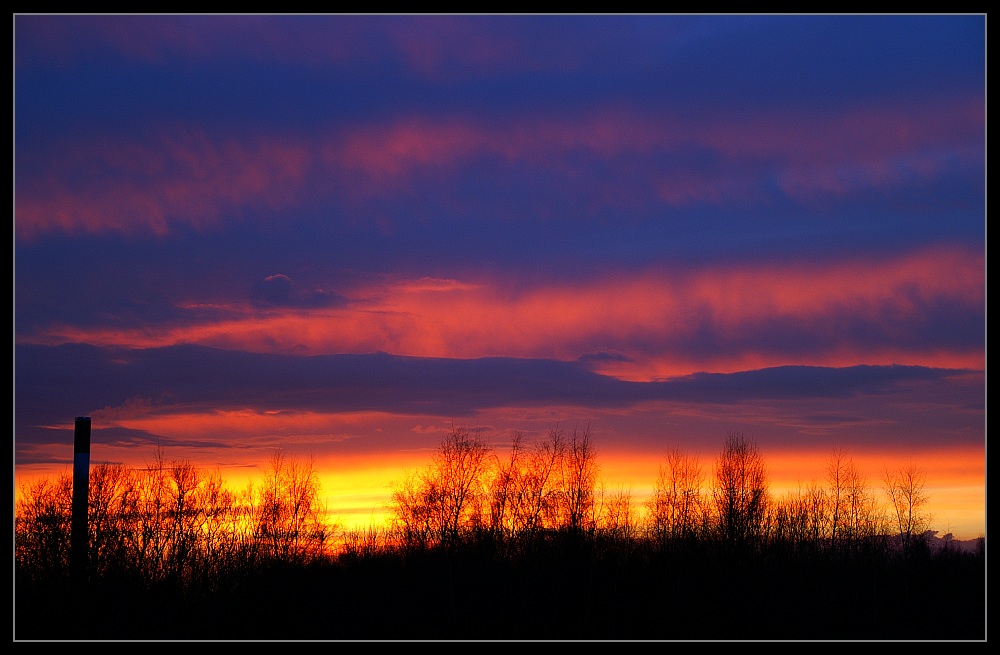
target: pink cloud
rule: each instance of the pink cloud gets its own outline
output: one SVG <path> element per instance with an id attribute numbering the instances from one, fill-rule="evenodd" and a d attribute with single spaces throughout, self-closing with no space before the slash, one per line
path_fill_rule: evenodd
<path id="1" fill-rule="evenodd" d="M 799 201 L 825 195 L 842 196 L 865 189 L 891 187 L 913 179 L 933 180 L 956 161 L 972 166 L 982 159 L 983 110 L 981 97 L 961 99 L 927 108 L 893 107 L 861 110 L 817 118 L 774 115 L 758 116 L 736 123 L 722 116 L 695 120 L 667 115 L 655 117 L 628 109 L 608 108 L 570 119 L 541 116 L 491 126 L 454 118 L 437 121 L 407 119 L 390 125 L 351 130 L 341 142 L 333 141 L 327 147 L 325 159 L 336 167 L 361 172 L 371 194 L 385 193 L 394 187 L 409 189 L 409 176 L 417 170 L 438 170 L 446 174 L 473 157 L 496 156 L 509 163 L 537 166 L 543 170 L 574 172 L 580 164 L 567 164 L 569 155 L 601 160 L 666 153 L 682 154 L 690 149 L 706 149 L 719 153 L 721 170 L 700 170 L 691 167 L 676 173 L 639 172 L 635 186 L 606 198 L 609 203 L 628 202 L 636 190 L 676 206 L 699 204 L 724 206 L 764 200 L 766 187 L 761 181 L 775 177 L 784 192 Z M 585 176 L 589 194 L 602 182 Z"/>
<path id="2" fill-rule="evenodd" d="M 313 138 L 272 134 L 244 140 L 195 129 L 164 131 L 148 142 L 81 141 L 35 164 L 44 171 L 37 178 L 20 175 L 16 192 L 15 227 L 18 238 L 31 238 L 50 231 L 168 233 L 173 225 L 209 226 L 246 208 L 284 209 L 324 196 L 350 205 L 360 217 L 369 216 L 368 203 L 374 198 L 417 192 L 416 175 L 438 177 L 447 188 L 448 177 L 480 162 L 496 159 L 511 167 L 531 167 L 578 188 L 580 201 L 590 208 L 648 206 L 651 201 L 674 206 L 708 205 L 721 206 L 765 202 L 773 181 L 791 198 L 805 200 L 891 187 L 915 180 L 930 182 L 955 165 L 973 166 L 982 160 L 983 109 L 974 98 L 927 109 L 893 108 L 859 111 L 817 119 L 788 116 L 760 116 L 736 125 L 720 118 L 701 122 L 610 108 L 566 120 L 539 115 L 491 125 L 475 119 L 410 117 L 383 124 L 364 124 L 332 129 Z M 706 169 L 687 164 L 675 172 L 641 164 L 646 157 L 666 155 L 682 159 L 690 150 L 718 152 L 719 162 Z M 588 162 L 617 161 L 618 168 L 631 174 L 608 178 L 590 171 Z M 381 214 L 371 218 L 391 230 L 391 220 Z M 445 194 L 443 202 L 462 202 Z"/>
<path id="3" fill-rule="evenodd" d="M 308 148 L 300 142 L 263 138 L 248 143 L 230 139 L 213 140 L 197 130 L 161 134 L 156 142 L 142 144 L 117 142 L 107 139 L 92 143 L 79 143 L 51 163 L 52 172 L 39 182 L 26 182 L 18 188 L 15 212 L 15 227 L 18 237 L 29 239 L 49 231 L 147 233 L 165 235 L 176 223 L 203 228 L 220 221 L 225 213 L 255 206 L 277 209 L 294 204 L 297 194 L 303 187 L 310 163 Z"/>
<path id="4" fill-rule="evenodd" d="M 501 280 L 403 280 L 351 290 L 348 305 L 313 309 L 229 307 L 230 319 L 183 326 L 101 330 L 55 325 L 34 340 L 43 344 L 70 341 L 139 347 L 192 343 L 252 351 L 315 354 L 384 352 L 419 357 L 473 358 L 495 356 L 574 360 L 596 352 L 614 351 L 623 356 L 601 360 L 596 370 L 627 379 L 644 380 L 703 371 L 727 372 L 787 364 L 846 366 L 856 364 L 916 364 L 950 367 L 982 368 L 984 353 L 980 346 L 961 347 L 907 339 L 908 331 L 926 319 L 922 313 L 941 299 L 960 306 L 977 307 L 985 302 L 984 260 L 981 253 L 937 248 L 887 260 L 776 267 L 757 265 L 706 269 L 682 274 L 660 269 L 634 274 L 612 274 L 587 282 L 556 284 L 540 282 L 514 292 L 505 290 Z M 883 342 L 872 342 L 838 326 L 856 324 L 887 334 Z M 802 337 L 801 331 L 811 331 L 808 350 L 788 349 L 785 340 Z M 702 342 L 702 332 L 708 328 L 713 336 L 709 345 Z"/>

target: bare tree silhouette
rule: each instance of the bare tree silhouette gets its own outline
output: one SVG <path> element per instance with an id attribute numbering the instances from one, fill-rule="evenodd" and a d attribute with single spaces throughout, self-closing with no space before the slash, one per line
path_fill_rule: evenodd
<path id="1" fill-rule="evenodd" d="M 662 543 L 686 539 L 696 536 L 704 522 L 703 518 L 706 510 L 703 497 L 704 475 L 697 457 L 687 454 L 675 447 L 667 451 L 664 460 L 660 465 L 652 494 L 647 502 L 649 527 L 656 539 Z"/>
<path id="2" fill-rule="evenodd" d="M 69 565 L 72 489 L 73 479 L 71 474 L 65 473 L 52 480 L 42 479 L 22 485 L 20 495 L 15 506 L 15 562 L 25 578 L 33 580 L 58 580 L 68 575 Z"/>
<path id="3" fill-rule="evenodd" d="M 601 481 L 589 429 L 568 437 L 556 428 L 531 447 L 513 432 L 510 453 L 496 458 L 479 433 L 456 428 L 444 436 L 430 463 L 394 489 L 394 530 L 348 534 L 340 551 L 333 550 L 315 466 L 274 452 L 262 480 L 230 492 L 219 472 L 203 472 L 184 460 L 166 461 L 162 449 L 144 470 L 102 463 L 90 475 L 90 581 L 99 597 L 62 626 L 52 627 L 50 617 L 65 614 L 70 602 L 69 545 L 72 478 L 67 475 L 22 486 L 15 505 L 15 625 L 30 638 L 426 638 L 445 637 L 498 638 L 981 638 L 985 633 L 985 549 L 931 548 L 923 471 L 911 465 L 885 471 L 883 483 L 893 506 L 887 514 L 853 462 L 839 449 L 827 463 L 824 479 L 771 500 L 763 457 L 755 443 L 736 431 L 728 435 L 706 494 L 698 461 L 674 448 L 666 454 L 648 504 L 648 530 L 637 531 L 631 490 L 608 490 Z M 902 554 L 887 548 L 890 529 L 913 546 Z M 720 602 L 729 621 L 706 619 L 701 607 Z M 540 611 L 509 612 L 526 598 L 543 599 Z M 752 594 L 751 603 L 726 589 L 743 589 Z M 624 605 L 621 598 L 644 598 L 644 603 Z"/>
<path id="4" fill-rule="evenodd" d="M 924 471 L 911 463 L 893 469 L 885 468 L 883 474 L 883 488 L 890 501 L 890 507 L 903 547 L 908 549 L 913 543 L 915 537 L 923 534 L 930 520 L 925 510 L 929 497 L 925 490 L 926 480 Z"/>
<path id="5" fill-rule="evenodd" d="M 727 436 L 723 450 L 716 461 L 714 486 L 712 492 L 718 518 L 720 534 L 724 540 L 735 545 L 753 545 L 763 534 L 768 503 L 767 472 L 762 454 L 754 441 L 739 432 L 730 431 Z"/>
<path id="6" fill-rule="evenodd" d="M 481 528 L 486 525 L 489 502 L 487 475 L 489 471 L 489 460 L 492 450 L 480 435 L 459 427 L 454 427 L 443 438 L 429 465 L 421 471 L 409 474 L 403 481 L 394 485 L 391 507 L 393 516 L 404 543 L 412 547 L 456 543 L 466 529 Z"/>
<path id="7" fill-rule="evenodd" d="M 304 562 L 323 557 L 332 535 L 331 528 L 326 521 L 326 508 L 321 499 L 321 487 L 313 458 L 303 461 L 288 457 L 279 449 L 272 454 L 264 482 L 256 496 L 253 514 L 257 543 L 264 548 L 263 557 L 290 562 Z"/>
<path id="8" fill-rule="evenodd" d="M 588 427 L 582 430 L 574 429 L 564 449 L 559 472 L 561 507 L 561 516 L 560 525 L 574 534 L 596 527 L 595 504 L 595 493 L 599 468 L 597 462 L 597 452 Z"/>

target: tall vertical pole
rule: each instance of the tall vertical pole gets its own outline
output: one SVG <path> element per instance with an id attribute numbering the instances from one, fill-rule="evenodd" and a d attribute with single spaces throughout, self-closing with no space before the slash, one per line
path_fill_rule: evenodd
<path id="1" fill-rule="evenodd" d="M 91 417 L 77 417 L 75 421 L 72 510 L 70 542 L 71 574 L 78 581 L 83 581 L 86 575 L 88 560 L 88 499 L 90 455 Z"/>

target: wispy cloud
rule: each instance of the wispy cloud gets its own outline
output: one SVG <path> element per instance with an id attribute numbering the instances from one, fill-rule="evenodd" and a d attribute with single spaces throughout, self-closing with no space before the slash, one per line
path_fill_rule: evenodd
<path id="1" fill-rule="evenodd" d="M 201 229 L 261 212 L 300 211 L 322 198 L 373 221 L 380 200 L 423 195 L 449 215 L 467 213 L 495 184 L 499 189 L 529 182 L 518 171 L 530 170 L 551 189 L 521 199 L 547 208 L 555 197 L 579 196 L 573 204 L 584 210 L 573 221 L 589 220 L 606 208 L 638 208 L 643 212 L 689 207 L 775 206 L 782 200 L 808 206 L 938 183 L 958 173 L 977 176 L 983 156 L 984 108 L 982 98 L 965 97 L 931 106 L 866 108 L 827 116 L 781 115 L 695 119 L 611 109 L 572 119 L 520 116 L 499 125 L 478 120 L 431 117 L 333 127 L 312 137 L 254 129 L 250 138 L 231 135 L 229 128 L 153 127 L 155 137 L 131 140 L 102 136 L 59 145 L 59 151 L 20 155 L 16 192 L 16 235 L 25 240 L 51 232 L 149 234 L 161 236 L 186 225 Z M 461 192 L 465 172 L 473 171 L 482 185 L 481 191 Z"/>
<path id="2" fill-rule="evenodd" d="M 512 428 L 543 433 L 553 420 L 596 420 L 620 469 L 638 471 L 671 439 L 698 445 L 741 425 L 759 429 L 785 463 L 844 438 L 866 453 L 921 450 L 943 463 L 960 456 L 979 472 L 985 440 L 986 266 L 986 48 L 984 15 L 410 15 L 31 15 L 14 17 L 14 166 L 15 458 L 19 468 L 65 462 L 66 423 L 84 412 L 95 415 L 104 457 L 135 461 L 139 451 L 161 442 L 241 472 L 273 445 L 352 457 L 383 456 L 378 470 L 434 448 L 434 433 L 456 418 L 481 425 L 495 440 Z"/>

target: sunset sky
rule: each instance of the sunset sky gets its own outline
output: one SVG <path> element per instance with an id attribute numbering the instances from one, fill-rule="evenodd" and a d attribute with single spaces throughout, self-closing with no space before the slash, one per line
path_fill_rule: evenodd
<path id="1" fill-rule="evenodd" d="M 92 417 L 92 461 L 144 465 L 157 451 L 223 473 L 238 487 L 258 474 L 275 449 L 317 462 L 330 508 L 347 525 L 381 519 L 392 482 L 425 463 L 451 425 L 476 429 L 502 453 L 515 429 L 533 441 L 553 429 L 590 429 L 608 489 L 629 489 L 641 504 L 668 448 L 696 454 L 707 474 L 729 431 L 741 431 L 761 446 L 775 494 L 823 479 L 833 449 L 846 451 L 878 492 L 883 468 L 915 463 L 926 472 L 933 528 L 966 540 L 986 534 L 985 15 L 165 16 L 15 15 L 14 20 L 14 483 L 72 471 L 74 417 Z"/>

